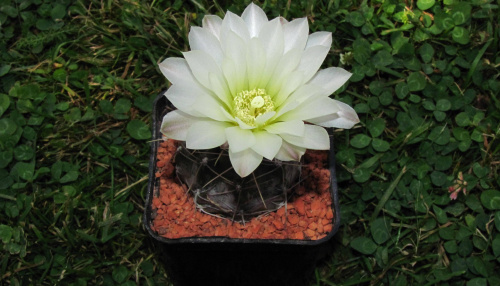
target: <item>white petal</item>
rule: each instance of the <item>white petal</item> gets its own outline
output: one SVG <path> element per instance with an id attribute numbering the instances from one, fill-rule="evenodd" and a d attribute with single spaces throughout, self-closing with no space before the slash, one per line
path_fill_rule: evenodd
<path id="1" fill-rule="evenodd" d="M 183 83 L 184 82 L 189 81 L 193 82 L 196 81 L 188 65 L 186 60 L 182 58 L 177 58 L 168 58 L 163 61 L 159 65 L 160 70 L 167 79 L 173 84 Z"/>
<path id="2" fill-rule="evenodd" d="M 259 38 L 252 38 L 248 43 L 248 51 L 246 55 L 247 66 L 248 88 L 251 90 L 257 88 L 262 76 L 264 70 L 266 65 L 266 53 Z"/>
<path id="3" fill-rule="evenodd" d="M 226 84 L 226 83 L 222 77 L 222 79 L 213 73 L 209 73 L 209 80 L 211 87 L 212 92 L 215 93 L 220 100 L 225 103 L 229 109 L 232 105 L 232 97 L 230 93 L 230 91 Z"/>
<path id="4" fill-rule="evenodd" d="M 247 124 L 248 123 L 243 122 L 240 118 L 236 117 L 234 117 L 236 121 L 241 129 L 255 129 L 255 127 Z"/>
<path id="5" fill-rule="evenodd" d="M 232 31 L 227 31 L 227 40 L 223 46 L 225 53 L 225 59 L 230 58 L 234 63 L 234 73 L 231 77 L 231 81 L 235 81 L 235 92 L 248 89 L 248 80 L 246 75 L 247 69 L 246 45 L 242 38 L 240 37 Z M 229 82 L 228 78 L 225 80 Z"/>
<path id="6" fill-rule="evenodd" d="M 225 16 L 222 22 L 220 36 L 220 40 L 223 47 L 228 40 L 227 37 L 230 31 L 234 32 L 246 42 L 250 39 L 249 31 L 247 25 L 244 20 L 232 12 L 228 11 Z"/>
<path id="7" fill-rule="evenodd" d="M 308 37 L 309 30 L 307 18 L 299 18 L 301 19 L 296 19 L 284 25 L 283 24 L 284 42 L 285 43 L 284 50 L 285 53 L 290 50 L 296 48 L 294 49 L 304 50 Z"/>
<path id="8" fill-rule="evenodd" d="M 199 27 L 193 26 L 190 31 L 188 36 L 189 40 L 189 44 L 192 50 L 201 50 L 212 56 L 213 59 L 219 64 L 221 64 L 223 55 L 219 40 L 208 30 Z"/>
<path id="9" fill-rule="evenodd" d="M 302 51 L 298 49 L 293 49 L 283 55 L 275 69 L 273 74 L 268 83 L 266 89 L 268 93 L 274 95 L 278 93 L 282 87 L 284 81 L 295 69 L 298 65 L 301 60 Z"/>
<path id="10" fill-rule="evenodd" d="M 183 54 L 193 74 L 198 81 L 204 86 L 208 88 L 212 87 L 210 84 L 209 74 L 212 73 L 218 76 L 222 76 L 222 73 L 214 59 L 210 55 L 203 51 L 199 50 L 184 52 Z"/>
<path id="11" fill-rule="evenodd" d="M 255 138 L 252 131 L 247 129 L 242 129 L 237 126 L 233 127 L 230 127 L 225 130 L 226 134 L 227 142 L 228 140 L 229 148 L 234 152 L 238 152 L 242 151 L 251 147 L 255 144 Z"/>
<path id="12" fill-rule="evenodd" d="M 307 104 L 306 101 L 309 102 L 316 98 L 317 97 L 323 95 L 325 95 L 325 91 L 322 87 L 314 85 L 308 84 L 306 84 L 301 86 L 296 90 L 289 96 L 287 97 L 283 103 L 279 103 L 281 104 L 279 105 L 286 106 L 291 102 L 297 102 L 300 104 Z M 284 112 L 280 109 L 281 110 L 277 113 L 283 114 Z M 277 99 L 276 102 L 280 102 Z"/>
<path id="13" fill-rule="evenodd" d="M 303 136 L 296 136 L 285 134 L 280 135 L 284 140 L 291 144 L 296 146 L 301 147 L 308 149 L 319 150 L 328 150 L 330 147 L 330 141 L 329 136 L 327 132 L 323 127 L 312 125 L 307 124 L 305 127 L 305 132 Z"/>
<path id="14" fill-rule="evenodd" d="M 280 136 L 263 131 L 257 131 L 259 132 L 254 132 L 254 134 L 256 141 L 255 145 L 250 148 L 255 151 L 267 159 L 272 160 L 276 155 L 280 149 L 282 144 L 282 139 Z"/>
<path id="15" fill-rule="evenodd" d="M 332 41 L 332 36 L 331 32 L 326 32 L 322 31 L 320 32 L 316 32 L 309 35 L 306 45 L 306 49 L 310 47 L 319 45 L 329 47 L 331 47 Z"/>
<path id="16" fill-rule="evenodd" d="M 309 119 L 327 115 L 340 111 L 340 108 L 336 101 L 328 97 L 320 97 L 305 104 L 300 105 L 294 109 L 284 114 L 277 118 L 277 119 L 281 121 L 296 120 L 302 120 L 306 121 Z"/>
<path id="17" fill-rule="evenodd" d="M 166 114 L 163 118 L 160 130 L 166 137 L 171 139 L 185 141 L 186 139 L 187 132 L 190 126 L 194 123 L 199 121 L 199 119 L 195 117 L 190 116 L 178 110 L 174 110 Z"/>
<path id="18" fill-rule="evenodd" d="M 237 84 L 236 66 L 234 61 L 229 57 L 225 57 L 222 64 L 222 68 L 223 74 L 229 90 L 233 98 L 240 91 L 236 90 Z"/>
<path id="19" fill-rule="evenodd" d="M 313 84 L 321 87 L 325 90 L 326 96 L 331 94 L 345 84 L 352 74 L 344 69 L 335 67 L 332 67 L 318 71 L 314 77 L 307 84 Z"/>
<path id="20" fill-rule="evenodd" d="M 200 121 L 192 124 L 190 128 L 188 129 L 186 137 L 186 147 L 190 149 L 209 149 L 214 148 L 220 146 L 226 142 L 225 128 L 232 126 L 230 124 L 225 122 L 211 121 Z"/>
<path id="21" fill-rule="evenodd" d="M 263 72 L 261 79 L 260 86 L 266 86 L 278 63 L 283 55 L 284 41 L 282 26 L 278 18 L 264 24 L 259 34 L 259 38 L 262 43 L 264 50 L 266 53 L 266 66 Z"/>
<path id="22" fill-rule="evenodd" d="M 327 55 L 331 47 L 329 47 L 318 45 L 319 46 L 314 46 L 307 49 L 303 52 L 301 61 L 296 70 L 303 72 L 304 78 L 304 82 L 306 82 L 313 77 L 320 67 Z"/>
<path id="23" fill-rule="evenodd" d="M 262 162 L 263 156 L 259 154 L 251 149 L 247 149 L 243 151 L 235 153 L 236 152 L 232 152 L 230 147 L 229 151 L 229 155 L 231 163 L 234 169 L 239 176 L 243 178 L 251 174 L 260 164 Z"/>
<path id="24" fill-rule="evenodd" d="M 193 109 L 193 105 L 196 101 L 198 97 L 203 96 L 210 96 L 206 91 L 198 86 L 198 84 L 185 85 L 183 84 L 174 84 L 166 91 L 165 95 L 170 102 L 178 109 L 184 112 L 194 116 L 204 116 L 199 113 Z"/>
<path id="25" fill-rule="evenodd" d="M 348 129 L 352 128 L 355 124 L 359 122 L 359 118 L 357 114 L 352 107 L 340 101 L 336 101 L 337 105 L 340 107 L 340 111 L 336 113 L 322 117 L 313 118 L 308 120 L 309 122 L 320 125 L 326 127 L 332 127 L 339 128 Z"/>
<path id="26" fill-rule="evenodd" d="M 279 151 L 276 155 L 275 158 L 282 161 L 300 161 L 300 159 L 307 149 L 290 144 L 285 141 L 282 141 L 282 145 Z"/>
<path id="27" fill-rule="evenodd" d="M 296 136 L 303 136 L 305 131 L 305 126 L 302 120 L 291 120 L 289 121 L 279 122 L 271 124 L 263 128 L 267 131 L 270 133 L 277 134 L 288 134 Z"/>
<path id="28" fill-rule="evenodd" d="M 215 37 L 220 38 L 220 31 L 222 23 L 222 19 L 218 16 L 214 15 L 207 15 L 203 18 L 202 22 L 202 26 L 205 30 L 206 29 L 212 33 Z"/>
<path id="29" fill-rule="evenodd" d="M 273 99 L 275 103 L 275 106 L 281 106 L 286 99 L 290 96 L 290 94 L 297 90 L 298 87 L 302 84 L 303 80 L 303 76 L 302 72 L 296 71 L 294 71 L 289 75 L 283 83 L 281 88 L 277 96 Z"/>
<path id="30" fill-rule="evenodd" d="M 228 121 L 226 116 L 221 110 L 222 103 L 210 95 L 204 95 L 198 97 L 193 105 L 193 109 L 203 115 L 218 121 Z"/>
<path id="31" fill-rule="evenodd" d="M 260 115 L 255 118 L 255 124 L 258 126 L 262 126 L 264 124 L 276 114 L 276 112 L 275 111 L 271 111 Z"/>
<path id="32" fill-rule="evenodd" d="M 259 33 L 261 28 L 264 23 L 268 22 L 268 19 L 264 11 L 258 6 L 253 3 L 250 3 L 244 11 L 241 16 L 242 19 L 246 22 L 250 35 L 250 37 L 256 37 Z"/>

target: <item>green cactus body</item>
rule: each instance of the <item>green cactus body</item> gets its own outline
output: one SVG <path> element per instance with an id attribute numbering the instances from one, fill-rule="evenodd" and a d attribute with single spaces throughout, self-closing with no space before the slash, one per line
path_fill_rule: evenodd
<path id="1" fill-rule="evenodd" d="M 198 209 L 205 213 L 241 222 L 247 221 L 254 217 L 276 210 L 285 205 L 293 189 L 299 182 L 301 171 L 301 162 L 282 162 L 276 159 L 272 161 L 264 159 L 259 167 L 252 174 L 242 179 L 232 168 L 227 151 L 221 148 L 206 150 L 190 150 L 180 144 L 174 158 L 176 173 L 180 181 L 186 185 L 188 191 L 194 198 L 195 203 Z"/>

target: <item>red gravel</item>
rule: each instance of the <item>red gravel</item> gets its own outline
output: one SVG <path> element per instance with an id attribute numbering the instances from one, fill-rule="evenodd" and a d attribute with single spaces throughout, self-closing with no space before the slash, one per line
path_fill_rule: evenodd
<path id="1" fill-rule="evenodd" d="M 156 211 L 156 215 L 151 224 L 151 229 L 166 238 L 173 239 L 191 237 L 223 236 L 233 238 L 268 239 L 283 239 L 316 240 L 325 237 L 333 228 L 332 222 L 334 217 L 329 187 L 329 170 L 324 167 L 328 155 L 327 151 L 307 151 L 305 155 L 302 173 L 306 178 L 295 191 L 295 195 L 287 205 L 287 210 L 283 207 L 276 211 L 253 219 L 243 224 L 209 215 L 196 210 L 193 198 L 185 192 L 183 186 L 178 183 L 175 174 L 175 168 L 172 164 L 171 160 L 176 150 L 176 141 L 168 140 L 160 144 L 157 155 L 157 168 L 156 177 L 160 178 L 160 187 L 158 197 L 154 197 L 152 203 L 152 209 Z"/>

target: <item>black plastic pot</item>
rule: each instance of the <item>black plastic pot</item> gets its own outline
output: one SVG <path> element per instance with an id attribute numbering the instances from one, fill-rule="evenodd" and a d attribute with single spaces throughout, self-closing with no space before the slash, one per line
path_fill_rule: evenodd
<path id="1" fill-rule="evenodd" d="M 159 235 L 151 229 L 152 213 L 152 201 L 154 196 L 158 196 L 159 184 L 159 179 L 155 177 L 157 156 L 157 152 L 162 136 L 160 129 L 163 116 L 174 108 L 162 92 L 155 101 L 153 112 L 153 140 L 151 144 L 151 148 L 148 192 L 145 205 L 144 224 L 150 235 L 155 239 L 158 246 L 158 257 L 162 260 L 171 279 L 175 285 L 308 285 L 313 275 L 317 262 L 331 252 L 332 247 L 329 242 L 338 229 L 340 222 L 340 216 L 335 167 L 335 157 L 333 151 L 333 139 L 330 135 L 330 151 L 329 155 L 330 185 L 334 218 L 332 231 L 325 237 L 319 240 L 263 239 L 242 239 L 223 237 L 192 237 L 176 239 L 168 239 Z"/>

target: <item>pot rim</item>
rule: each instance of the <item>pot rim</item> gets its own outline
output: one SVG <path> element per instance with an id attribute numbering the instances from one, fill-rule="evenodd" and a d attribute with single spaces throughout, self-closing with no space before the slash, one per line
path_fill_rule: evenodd
<path id="1" fill-rule="evenodd" d="M 332 199 L 332 209 L 334 214 L 332 230 L 323 238 L 316 240 L 277 239 L 258 239 L 236 238 L 231 238 L 223 236 L 197 237 L 189 237 L 174 239 L 169 239 L 159 235 L 150 228 L 152 209 L 152 202 L 155 191 L 159 189 L 159 179 L 155 175 L 157 156 L 157 150 L 159 146 L 162 135 L 160 131 L 161 124 L 164 113 L 165 106 L 171 106 L 171 104 L 165 96 L 166 90 L 158 95 L 154 101 L 153 105 L 152 120 L 152 133 L 151 150 L 149 164 L 148 186 L 143 217 L 143 223 L 149 234 L 158 241 L 168 244 L 180 244 L 185 243 L 192 244 L 197 243 L 201 244 L 210 243 L 252 244 L 304 245 L 309 246 L 318 245 L 329 241 L 338 230 L 340 223 L 340 212 L 337 183 L 335 164 L 335 158 L 333 136 L 332 128 L 327 129 L 330 141 L 330 151 L 328 155 L 328 161 L 330 173 L 330 192 Z"/>

